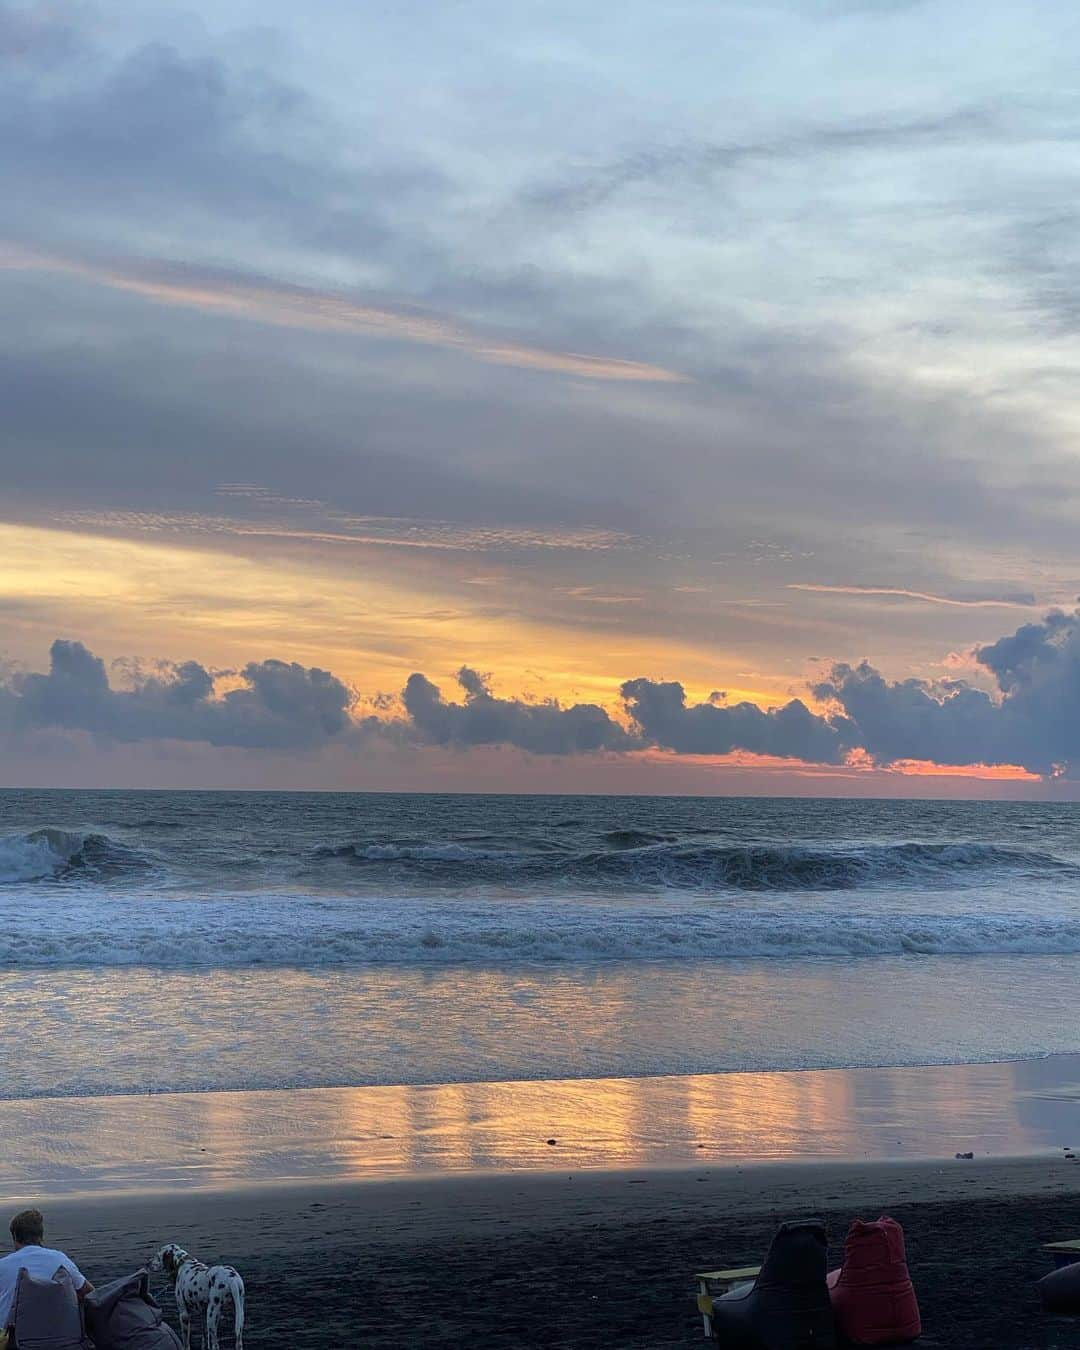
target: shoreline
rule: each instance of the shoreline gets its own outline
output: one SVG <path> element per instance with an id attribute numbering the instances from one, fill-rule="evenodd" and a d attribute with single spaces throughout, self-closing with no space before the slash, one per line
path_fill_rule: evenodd
<path id="1" fill-rule="evenodd" d="M 0 1100 L 0 1205 L 30 1189 L 47 1196 L 165 1191 L 201 1193 L 283 1183 L 344 1185 L 405 1177 L 730 1168 L 760 1164 L 951 1159 L 960 1152 L 993 1157 L 1046 1156 L 1080 1141 L 1080 1054 L 987 1063 L 890 1069 L 812 1070 L 639 1078 L 528 1080 L 399 1087 L 331 1088 Z"/>
<path id="2" fill-rule="evenodd" d="M 1006 1053 L 966 1059 L 824 1065 L 799 1065 L 781 1068 L 725 1068 L 703 1073 L 625 1073 L 600 1076 L 582 1074 L 535 1078 L 514 1076 L 486 1079 L 478 1076 L 443 1080 L 436 1079 L 405 1082 L 324 1082 L 309 1084 L 260 1084 L 182 1088 L 119 1088 L 115 1090 L 54 1092 L 45 1089 L 8 1097 L 0 1095 L 0 1107 L 44 1101 L 67 1102 L 129 1099 L 243 1095 L 248 1094 L 292 1094 L 386 1090 L 440 1091 L 448 1088 L 494 1086 L 508 1087 L 574 1083 L 658 1081 L 761 1075 L 792 1077 L 807 1074 L 849 1074 L 935 1070 L 960 1070 L 1038 1062 L 1076 1059 L 1080 1073 L 1080 1049 Z"/>

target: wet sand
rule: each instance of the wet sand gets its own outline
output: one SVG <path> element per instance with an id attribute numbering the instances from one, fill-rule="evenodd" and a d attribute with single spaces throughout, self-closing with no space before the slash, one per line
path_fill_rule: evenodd
<path id="1" fill-rule="evenodd" d="M 351 1180 L 464 1172 L 686 1166 L 799 1160 L 952 1157 L 957 1151 L 1006 1157 L 1080 1144 L 1080 1055 L 1062 1055 L 1039 1060 L 953 1066 L 727 1074 L 657 1078 L 465 1083 L 423 1086 L 227 1092 L 0 1101 L 0 1205 L 31 1192 L 51 1194 L 156 1188 L 218 1188 L 282 1181 Z"/>
<path id="2" fill-rule="evenodd" d="M 926 1346 L 1011 1350 L 1055 1350 L 1080 1343 L 1080 1324 L 1042 1318 L 1032 1283 L 1051 1266 L 1038 1244 L 1080 1234 L 1080 1162 L 1054 1158 L 860 1164 L 834 1163 L 637 1171 L 463 1176 L 118 1197 L 59 1198 L 46 1205 L 50 1239 L 67 1248 L 95 1281 L 138 1266 L 156 1243 L 174 1239 L 206 1259 L 230 1259 L 248 1281 L 247 1350 L 275 1347 L 540 1346 L 578 1347 L 705 1345 L 694 1303 L 693 1271 L 759 1260 L 778 1221 L 818 1213 L 828 1219 L 836 1259 L 850 1218 L 890 1212 L 906 1226 L 910 1264 L 924 1315 Z"/>

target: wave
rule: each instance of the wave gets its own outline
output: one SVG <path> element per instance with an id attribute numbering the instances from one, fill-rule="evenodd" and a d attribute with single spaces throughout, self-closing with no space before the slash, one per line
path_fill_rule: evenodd
<path id="1" fill-rule="evenodd" d="M 603 836 L 603 843 L 613 849 L 632 849 L 646 847 L 657 844 L 672 842 L 677 837 L 670 834 L 660 834 L 634 829 L 608 831 Z"/>
<path id="2" fill-rule="evenodd" d="M 0 836 L 0 885 L 89 874 L 101 876 L 121 871 L 146 868 L 147 860 L 136 851 L 102 834 L 45 827 L 24 833 Z"/>
<path id="3" fill-rule="evenodd" d="M 905 843 L 834 847 L 761 844 L 703 845 L 664 841 L 664 837 L 634 830 L 608 832 L 603 838 L 607 847 L 582 853 L 472 848 L 458 843 L 337 845 L 318 850 L 319 856 L 337 858 L 361 865 L 394 864 L 397 871 L 410 864 L 430 873 L 430 864 L 439 864 L 448 883 L 550 880 L 590 887 L 624 889 L 634 887 L 697 890 L 836 890 L 948 880 L 990 870 L 1029 873 L 1080 871 L 1075 864 L 1047 852 L 981 843 Z"/>
<path id="4" fill-rule="evenodd" d="M 426 845 L 405 845 L 383 844 L 336 846 L 318 850 L 317 855 L 350 859 L 359 862 L 439 862 L 462 863 L 511 859 L 518 856 L 505 849 L 479 849 L 451 842 Z"/>
<path id="5" fill-rule="evenodd" d="M 383 900 L 377 904 L 267 896 L 226 901 L 171 900 L 168 907 L 135 901 L 83 904 L 60 929 L 43 921 L 45 909 L 22 908 L 0 925 L 0 968 L 94 968 L 136 966 L 165 969 L 277 967 L 311 969 L 340 967 L 457 965 L 490 967 L 526 963 L 592 963 L 618 961 L 720 962 L 730 960 L 796 960 L 820 958 L 1035 956 L 1080 954 L 1080 915 L 1009 912 L 971 914 L 841 914 L 825 911 L 702 910 L 668 913 L 607 905 L 542 905 L 537 902 L 459 906 Z"/>
<path id="6" fill-rule="evenodd" d="M 189 827 L 190 822 L 152 817 L 142 819 L 132 820 L 111 820 L 103 822 L 105 826 L 126 829 L 181 830 Z"/>

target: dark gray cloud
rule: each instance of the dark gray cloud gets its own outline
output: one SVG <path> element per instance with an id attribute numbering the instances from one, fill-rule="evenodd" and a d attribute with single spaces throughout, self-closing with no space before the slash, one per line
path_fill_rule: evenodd
<path id="1" fill-rule="evenodd" d="M 0 694 L 6 705 L 6 722 L 16 733 L 51 727 L 82 731 L 120 742 L 169 739 L 257 749 L 316 748 L 352 726 L 348 711 L 353 697 L 342 682 L 324 670 L 273 660 L 250 663 L 237 673 L 243 684 L 214 699 L 216 676 L 195 661 L 163 666 L 148 675 L 135 672 L 131 689 L 113 689 L 103 661 L 77 641 L 56 640 L 51 647 L 49 672 L 12 675 Z"/>
<path id="2" fill-rule="evenodd" d="M 512 745 L 533 753 L 558 755 L 638 748 L 643 742 L 629 734 L 600 707 L 589 703 L 563 707 L 555 701 L 536 703 L 493 696 L 484 677 L 464 666 L 457 676 L 465 697 L 462 703 L 445 702 L 439 688 L 419 672 L 410 675 L 402 695 L 407 714 L 422 739 L 431 744 L 462 747 L 498 744 Z"/>
<path id="3" fill-rule="evenodd" d="M 621 691 L 627 710 L 646 742 L 682 754 L 722 755 L 738 749 L 765 755 L 827 763 L 840 763 L 845 748 L 837 729 L 826 719 L 811 712 L 801 700 L 793 699 L 784 706 L 765 711 L 747 701 L 728 707 L 716 701 L 687 706 L 685 688 L 678 682 L 660 682 L 639 678 L 623 683 Z"/>
<path id="4" fill-rule="evenodd" d="M 1041 623 L 1024 625 L 1011 635 L 976 650 L 976 659 L 995 679 L 1000 693 L 997 698 L 965 681 L 951 680 L 934 683 L 918 679 L 888 682 L 868 663 L 835 666 L 814 691 L 819 698 L 834 701 L 843 714 L 832 719 L 846 744 L 862 748 L 882 765 L 908 758 L 943 764 L 1017 764 L 1034 773 L 1080 776 L 1080 610 L 1070 614 L 1051 612 Z"/>
<path id="5" fill-rule="evenodd" d="M 1004 753 L 1000 709 L 987 693 L 958 680 L 935 684 L 918 678 L 890 682 L 866 661 L 856 665 L 838 663 L 813 691 L 818 698 L 835 702 L 843 714 L 833 719 L 849 748 L 861 748 L 881 765 L 911 759 L 943 764 L 1022 762 Z"/>

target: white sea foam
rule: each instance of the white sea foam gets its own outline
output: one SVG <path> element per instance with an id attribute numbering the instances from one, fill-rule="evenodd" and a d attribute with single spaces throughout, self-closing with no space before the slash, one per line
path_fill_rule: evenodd
<path id="1" fill-rule="evenodd" d="M 88 837 L 83 834 L 49 827 L 21 834 L 15 834 L 0 837 L 0 885 L 36 880 L 53 875 L 68 865 L 82 850 Z"/>
<path id="2" fill-rule="evenodd" d="M 201 900 L 164 898 L 161 894 L 106 900 L 97 892 L 66 897 L 62 922 L 48 894 L 27 897 L 5 913 L 0 930 L 0 967 L 97 967 L 142 966 L 169 969 L 263 966 L 318 968 L 376 965 L 502 965 L 525 962 L 558 963 L 658 960 L 685 962 L 745 959 L 794 961 L 811 958 L 850 958 L 1065 954 L 1080 953 L 1080 914 L 1013 911 L 945 913 L 792 908 L 664 908 L 613 904 L 429 901 L 361 898 L 321 899 L 291 895 L 219 897 Z"/>

